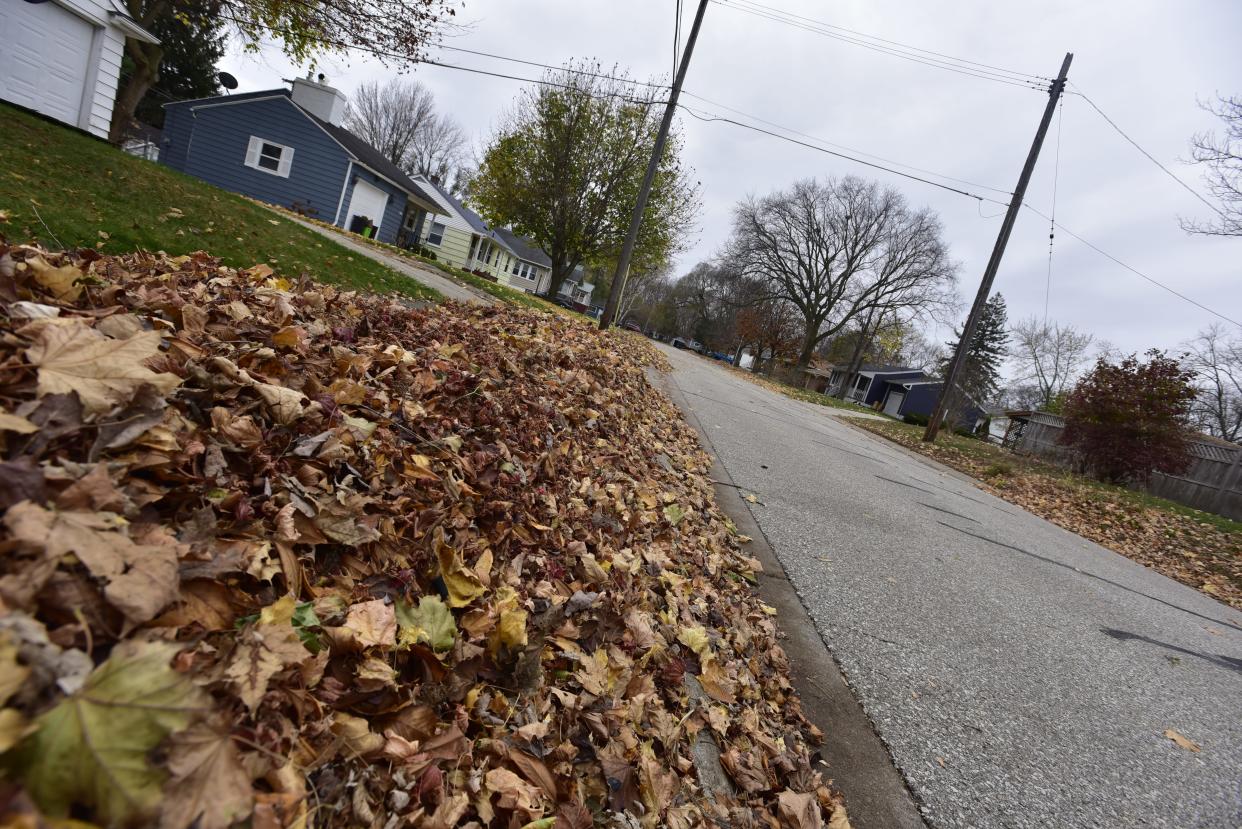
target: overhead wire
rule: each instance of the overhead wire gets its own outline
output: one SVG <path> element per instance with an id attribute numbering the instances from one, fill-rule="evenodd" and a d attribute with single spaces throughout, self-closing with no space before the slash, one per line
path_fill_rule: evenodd
<path id="1" fill-rule="evenodd" d="M 812 25 L 742 5 L 736 0 L 710 0 L 718 5 L 758 17 L 770 20 L 820 35 L 927 66 L 999 83 L 1046 92 L 1049 87 L 1048 83 L 1034 80 L 1024 80 L 995 72 L 948 62 L 943 60 L 915 55 L 855 38 Z"/>
<path id="2" fill-rule="evenodd" d="M 1023 72 L 967 59 L 889 39 L 801 15 L 766 5 L 755 0 L 733 0 L 743 4 L 802 21 L 882 43 L 899 48 L 921 53 L 938 58 L 1027 79 L 1052 82 L 1052 78 L 1036 74 Z"/>
<path id="3" fill-rule="evenodd" d="M 1051 217 L 1024 201 L 1022 206 L 1039 216 L 1051 222 L 1059 230 L 1075 239 L 1089 248 L 1146 281 L 1220 319 L 1242 328 L 1242 323 L 1209 307 L 1142 272 L 1071 230 L 1059 222 L 1053 221 Z"/>
<path id="4" fill-rule="evenodd" d="M 1139 144 L 1129 135 L 1090 98 L 1075 85 L 1071 83 L 1075 88 L 1070 94 L 1080 97 L 1114 130 L 1151 162 L 1180 186 L 1205 205 L 1224 218 L 1225 214 L 1218 206 L 1214 204 L 1170 170 Z"/>

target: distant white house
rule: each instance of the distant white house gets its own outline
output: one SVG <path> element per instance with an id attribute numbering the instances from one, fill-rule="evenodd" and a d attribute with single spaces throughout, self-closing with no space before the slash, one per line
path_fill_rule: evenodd
<path id="1" fill-rule="evenodd" d="M 0 98 L 102 137 L 108 136 L 126 37 L 158 44 L 158 39 L 134 22 L 121 0 L 53 0 L 35 3 L 28 0 L 0 0 Z"/>

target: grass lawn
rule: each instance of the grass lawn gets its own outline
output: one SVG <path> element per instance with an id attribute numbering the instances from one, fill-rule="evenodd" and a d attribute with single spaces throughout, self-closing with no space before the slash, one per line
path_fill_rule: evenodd
<path id="1" fill-rule="evenodd" d="M 931 457 L 979 480 L 985 489 L 1067 529 L 1242 610 L 1242 523 L 1143 493 L 1089 479 L 1031 457 L 1019 455 L 977 439 L 941 431 L 935 445 L 922 442 L 923 427 L 892 421 L 849 419 L 849 423 Z"/>
<path id="2" fill-rule="evenodd" d="M 539 296 L 491 281 L 475 274 L 418 254 L 413 251 L 366 237 L 352 236 L 355 241 L 372 246 L 392 255 L 412 260 L 439 271 L 452 280 L 481 290 L 507 303 L 591 320 L 586 316 L 562 307 Z M 346 233 L 340 228 L 320 220 L 307 217 L 300 217 L 304 221 L 308 221 L 337 233 Z M 276 208 L 284 213 L 285 208 Z"/>
<path id="3" fill-rule="evenodd" d="M 305 272 L 315 279 L 347 288 L 383 292 L 394 291 L 415 299 L 440 300 L 439 293 L 287 220 L 250 201 L 150 161 L 132 157 L 103 142 L 0 103 L 0 214 L 8 215 L 0 230 L 12 242 L 36 242 L 50 248 L 92 247 L 106 253 L 122 253 L 137 249 L 162 250 L 175 255 L 204 249 L 236 268 L 263 262 L 290 278 Z"/>

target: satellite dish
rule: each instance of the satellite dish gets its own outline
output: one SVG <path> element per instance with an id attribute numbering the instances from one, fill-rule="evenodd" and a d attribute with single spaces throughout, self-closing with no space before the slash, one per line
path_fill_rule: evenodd
<path id="1" fill-rule="evenodd" d="M 227 90 L 233 90 L 237 88 L 239 84 L 236 78 L 228 72 L 219 72 L 217 76 L 220 85 Z"/>

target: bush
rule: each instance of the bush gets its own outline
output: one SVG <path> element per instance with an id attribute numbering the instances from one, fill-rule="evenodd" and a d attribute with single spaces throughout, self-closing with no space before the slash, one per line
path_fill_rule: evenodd
<path id="1" fill-rule="evenodd" d="M 1083 378 L 1067 397 L 1064 404 L 1065 427 L 1059 442 L 1078 451 L 1089 471 L 1106 481 L 1120 483 L 1144 483 L 1154 471 L 1175 474 L 1184 471 L 1189 461 L 1187 450 L 1188 417 L 1195 394 L 1191 381 L 1194 375 L 1160 350 L 1147 351 L 1145 363 L 1133 354 L 1114 365 L 1100 358 L 1093 370 Z"/>
<path id="2" fill-rule="evenodd" d="M 918 426 L 927 426 L 931 418 L 928 415 L 916 413 L 908 413 L 903 416 L 903 421 L 906 423 Z"/>
<path id="3" fill-rule="evenodd" d="M 431 261 L 437 261 L 437 256 L 435 252 L 423 245 L 419 244 L 416 249 L 417 254 L 422 257 Z"/>

